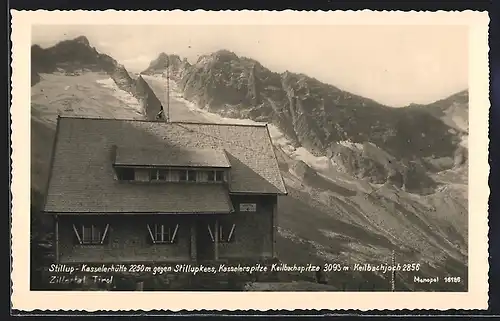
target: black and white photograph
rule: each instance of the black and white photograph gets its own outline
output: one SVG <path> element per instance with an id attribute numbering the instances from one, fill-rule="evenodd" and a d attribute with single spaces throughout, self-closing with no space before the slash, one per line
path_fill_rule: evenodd
<path id="1" fill-rule="evenodd" d="M 33 23 L 30 27 L 29 69 L 31 79 L 29 145 L 21 148 L 30 150 L 29 291 L 240 292 L 469 292 L 471 285 L 470 215 L 477 216 L 479 224 L 488 213 L 470 212 L 469 148 L 484 148 L 485 144 L 469 140 L 469 108 L 471 85 L 471 27 L 466 24 L 231 24 L 148 24 L 146 18 L 137 23 Z"/>

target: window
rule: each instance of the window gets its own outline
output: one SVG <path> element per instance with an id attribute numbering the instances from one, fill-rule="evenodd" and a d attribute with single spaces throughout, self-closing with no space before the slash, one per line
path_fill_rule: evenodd
<path id="1" fill-rule="evenodd" d="M 236 225 L 222 222 L 220 222 L 218 226 L 218 232 L 217 239 L 218 237 L 218 242 L 223 243 L 230 243 L 234 242 L 235 236 L 235 229 Z M 210 223 L 207 227 L 209 235 L 213 243 L 215 240 L 215 230 L 213 230 L 213 224 L 211 227 Z"/>
<path id="2" fill-rule="evenodd" d="M 196 182 L 197 180 L 197 172 L 194 170 L 183 170 L 179 171 L 179 181 L 183 181 Z"/>
<path id="3" fill-rule="evenodd" d="M 216 171 L 215 176 L 215 181 L 220 182 L 222 182 L 224 179 L 224 172 L 222 171 Z"/>
<path id="4" fill-rule="evenodd" d="M 116 171 L 118 180 L 126 181 L 130 181 L 135 179 L 135 173 L 133 168 L 117 168 Z"/>
<path id="5" fill-rule="evenodd" d="M 153 181 L 166 181 L 168 177 L 168 170 L 158 169 L 154 169 L 150 170 L 150 180 Z"/>
<path id="6" fill-rule="evenodd" d="M 158 180 L 167 180 L 168 176 L 168 171 L 166 170 L 159 170 L 158 173 Z"/>
<path id="7" fill-rule="evenodd" d="M 183 170 L 179 171 L 179 181 L 187 181 L 188 177 L 187 179 L 187 171 Z"/>
<path id="8" fill-rule="evenodd" d="M 169 175 L 170 173 L 169 181 L 174 182 L 180 181 L 180 176 L 182 172 L 183 171 L 175 170 L 171 170 L 173 169 L 169 170 Z"/>
<path id="9" fill-rule="evenodd" d="M 187 180 L 191 182 L 196 182 L 196 171 L 192 170 L 188 170 L 187 173 Z"/>
<path id="10" fill-rule="evenodd" d="M 207 179 L 210 183 L 211 182 L 215 181 L 215 171 L 211 171 L 207 172 L 208 175 Z"/>
<path id="11" fill-rule="evenodd" d="M 116 169 L 117 179 L 123 181 L 142 181 L 185 182 L 223 182 L 228 179 L 225 176 L 225 171 L 221 170 L 186 169 L 164 168 L 137 168 L 139 169 L 119 167 Z"/>
<path id="12" fill-rule="evenodd" d="M 106 224 L 104 228 L 102 226 L 94 224 L 73 224 L 73 229 L 79 243 L 83 245 L 90 245 L 103 244 L 106 238 L 110 224 Z"/>
<path id="13" fill-rule="evenodd" d="M 208 173 L 210 172 L 206 171 L 197 171 L 197 182 L 208 182 Z"/>
<path id="14" fill-rule="evenodd" d="M 235 224 L 220 223 L 219 226 L 219 232 L 218 236 L 219 238 L 219 242 L 224 243 L 230 243 L 234 241 L 234 238 Z"/>
<path id="15" fill-rule="evenodd" d="M 179 226 L 178 224 L 171 225 L 165 224 L 160 224 L 148 224 L 147 227 L 153 244 L 176 243 L 177 237 L 177 233 Z"/>
<path id="16" fill-rule="evenodd" d="M 217 170 L 215 171 L 211 171 L 207 172 L 209 182 L 220 182 L 224 181 L 224 171 Z"/>

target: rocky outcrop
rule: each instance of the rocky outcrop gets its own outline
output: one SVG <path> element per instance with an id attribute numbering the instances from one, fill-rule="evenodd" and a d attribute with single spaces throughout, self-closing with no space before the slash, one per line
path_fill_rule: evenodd
<path id="1" fill-rule="evenodd" d="M 160 55 L 150 63 L 149 67 L 140 74 L 149 75 L 162 74 L 166 76 L 167 67 L 170 73 L 169 76 L 173 79 L 179 81 L 183 76 L 183 72 L 187 70 L 191 66 L 185 57 L 182 61 L 178 55 L 168 55 L 165 53 L 160 53 Z"/>
<path id="2" fill-rule="evenodd" d="M 311 168 L 304 162 L 299 160 L 300 161 L 295 161 L 292 165 L 290 169 L 296 176 L 297 177 L 302 180 L 307 180 L 312 178 L 316 178 L 318 175 L 316 171 L 315 171 Z"/>
<path id="3" fill-rule="evenodd" d="M 74 39 L 62 41 L 51 47 L 44 49 L 35 44 L 31 48 L 31 69 L 32 85 L 36 84 L 40 79 L 40 74 L 45 73 L 53 73 L 55 72 L 64 73 L 69 76 L 80 74 L 86 72 L 105 72 L 115 81 L 119 88 L 131 92 L 133 91 L 133 81 L 126 70 L 124 66 L 119 64 L 116 60 L 109 56 L 98 52 L 95 48 L 90 46 L 88 39 L 84 35 Z"/>
<path id="4" fill-rule="evenodd" d="M 139 75 L 135 83 L 135 96 L 141 100 L 143 108 L 143 113 L 148 120 L 162 120 L 166 118 L 163 112 L 163 107 L 160 101 L 154 93 L 147 82 Z"/>
<path id="5" fill-rule="evenodd" d="M 31 60 L 32 78 L 36 80 L 40 73 L 48 73 L 61 72 L 67 75 L 73 75 L 88 72 L 103 72 L 108 74 L 115 82 L 120 89 L 133 93 L 134 89 L 134 81 L 130 76 L 124 66 L 120 64 L 113 58 L 108 55 L 98 52 L 95 48 L 91 46 L 87 38 L 83 36 L 74 39 L 62 41 L 51 47 L 44 49 L 35 44 L 31 48 Z"/>
<path id="6" fill-rule="evenodd" d="M 365 178 L 374 183 L 391 182 L 402 187 L 414 190 L 432 188 L 435 184 L 425 171 L 425 165 L 414 167 L 414 162 L 428 164 L 436 159 L 453 158 L 462 137 L 446 123 L 437 111 L 430 111 L 420 105 L 407 108 L 392 108 L 321 82 L 308 76 L 287 71 L 281 74 L 272 72 L 253 59 L 239 57 L 229 50 L 220 50 L 211 54 L 201 56 L 195 64 L 191 65 L 176 55 L 160 54 L 143 73 L 164 75 L 168 64 L 170 76 L 178 83 L 184 97 L 201 107 L 226 117 L 243 118 L 273 123 L 297 146 L 303 146 L 316 156 L 328 156 L 342 169 L 359 178 Z M 462 104 L 468 102 L 464 93 L 438 102 L 431 108 L 442 110 L 458 101 Z M 344 142 L 361 145 L 372 144 L 377 151 L 368 153 L 363 149 L 356 150 L 345 146 Z M 451 169 L 457 162 L 441 162 L 440 166 Z M 380 161 L 381 154 L 390 155 L 391 160 Z"/>
<path id="7" fill-rule="evenodd" d="M 462 91 L 451 96 L 428 105 L 411 104 L 407 109 L 416 109 L 428 113 L 441 120 L 452 129 L 453 133 L 465 135 L 468 134 L 468 109 L 469 95 L 468 91 Z"/>
<path id="8" fill-rule="evenodd" d="M 40 81 L 40 73 L 44 73 L 63 72 L 67 75 L 73 75 L 88 72 L 103 72 L 109 75 L 114 81 L 119 88 L 130 93 L 138 99 L 142 104 L 143 113 L 146 119 L 153 120 L 159 120 L 164 119 L 163 108 L 159 100 L 148 85 L 141 76 L 134 80 L 129 74 L 125 67 L 108 55 L 98 52 L 90 43 L 86 37 L 81 36 L 74 39 L 62 41 L 51 47 L 44 49 L 37 45 L 31 46 L 31 82 L 32 86 Z M 184 66 L 177 55 L 176 63 L 172 65 L 175 70 L 182 70 Z M 167 66 L 165 63 L 166 54 L 164 57 L 160 54 L 159 60 L 154 63 L 163 68 Z"/>
<path id="9" fill-rule="evenodd" d="M 74 72 L 86 70 L 93 71 L 99 71 L 112 72 L 118 65 L 117 61 L 105 54 L 101 54 L 93 47 L 91 47 L 87 38 L 83 36 L 70 40 L 62 41 L 51 47 L 44 49 L 37 45 L 33 45 L 31 49 L 31 61 L 39 73 L 51 73 L 60 70 L 67 72 Z"/>

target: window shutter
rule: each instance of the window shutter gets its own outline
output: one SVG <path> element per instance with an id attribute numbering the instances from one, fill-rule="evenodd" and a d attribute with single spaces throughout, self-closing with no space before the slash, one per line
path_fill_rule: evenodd
<path id="1" fill-rule="evenodd" d="M 209 234 L 211 238 L 212 242 L 215 242 L 215 240 L 214 236 L 210 227 L 210 224 L 207 225 L 207 226 Z"/>
<path id="2" fill-rule="evenodd" d="M 82 241 L 77 228 L 75 225 L 76 224 L 72 224 L 73 229 L 74 233 L 74 237 L 76 238 L 75 240 L 76 242 L 74 243 L 78 244 L 82 244 Z"/>
<path id="3" fill-rule="evenodd" d="M 237 225 L 233 224 L 229 233 L 227 240 L 227 242 L 231 242 L 234 238 L 234 234 L 235 226 Z"/>
<path id="4" fill-rule="evenodd" d="M 171 236 L 170 243 L 175 243 L 178 229 L 179 228 L 179 224 L 176 224 L 175 228 Z"/>
<path id="5" fill-rule="evenodd" d="M 153 233 L 149 224 L 147 224 L 147 228 L 149 233 L 149 239 L 151 244 L 155 244 L 155 239 Z"/>
<path id="6" fill-rule="evenodd" d="M 101 237 L 101 242 L 99 243 L 104 244 L 108 244 L 108 240 L 109 238 L 107 237 L 109 232 L 109 224 L 106 224 L 104 228 L 103 233 Z"/>

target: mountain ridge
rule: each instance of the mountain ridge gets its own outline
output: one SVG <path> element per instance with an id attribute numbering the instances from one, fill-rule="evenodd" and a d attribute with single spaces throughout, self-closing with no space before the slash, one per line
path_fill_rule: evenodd
<path id="1" fill-rule="evenodd" d="M 226 54 L 237 58 L 246 60 L 263 68 L 269 69 L 262 65 L 259 61 L 242 55 L 238 56 L 235 52 L 227 49 L 220 49 L 211 53 L 200 55 L 194 64 L 188 62 L 188 59 L 177 54 L 168 54 L 165 52 L 160 52 L 157 58 L 151 60 L 147 68 L 138 73 L 149 74 L 153 74 L 156 72 L 164 72 L 167 64 L 166 60 L 170 56 L 174 65 L 179 63 L 176 60 L 188 65 L 191 66 L 201 62 L 209 56 L 214 55 L 222 55 Z M 351 93 L 351 95 L 358 96 L 371 101 L 376 104 L 391 108 L 404 108 L 414 106 L 426 106 L 434 104 L 437 102 L 450 99 L 454 96 L 461 95 L 468 95 L 468 89 L 464 87 L 464 89 L 453 92 L 440 99 L 426 103 L 413 103 L 411 102 L 405 105 L 397 105 L 399 106 L 388 105 L 380 102 L 375 99 L 359 94 Z M 348 91 L 328 82 L 323 82 L 314 77 L 302 72 L 292 72 L 288 70 L 281 72 L 272 72 L 279 75 L 290 73 L 300 76 L 306 77 L 329 86 L 336 90 L 348 92 Z"/>
<path id="2" fill-rule="evenodd" d="M 207 110 L 226 117 L 248 119 L 275 124 L 298 147 L 304 147 L 317 157 L 326 156 L 331 159 L 336 159 L 339 165 L 360 178 L 368 178 L 373 184 L 390 181 L 418 193 L 427 193 L 439 185 L 426 175 L 423 169 L 436 168 L 435 163 L 448 164 L 444 169 L 452 169 L 456 164 L 449 161 L 459 152 L 466 163 L 466 154 L 460 144 L 466 132 L 456 127 L 451 128 L 439 114 L 437 105 L 443 105 L 459 94 L 469 97 L 467 90 L 429 105 L 437 107 L 427 109 L 422 105 L 399 108 L 388 107 L 373 100 L 346 92 L 332 85 L 323 83 L 312 77 L 287 71 L 280 74 L 263 67 L 258 61 L 245 57 L 239 57 L 233 52 L 223 49 L 210 54 L 200 56 L 196 63 L 191 64 L 177 55 L 160 54 L 141 74 L 165 76 L 168 65 L 170 77 L 178 86 L 184 98 Z M 375 146 L 368 152 L 362 148 L 346 148 L 344 141 L 359 146 L 368 143 Z M 392 160 L 380 161 L 381 157 L 373 157 L 372 153 L 381 154 L 388 153 L 394 156 Z M 350 159 L 341 155 L 351 154 Z"/>

